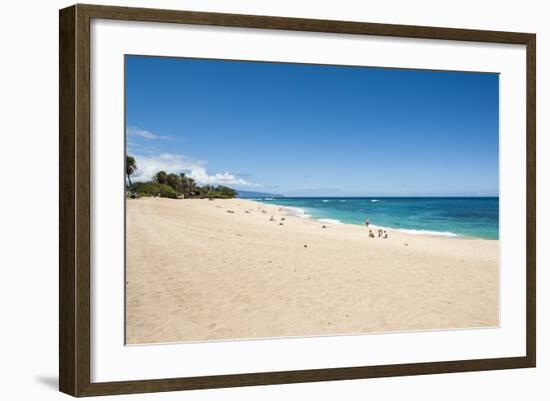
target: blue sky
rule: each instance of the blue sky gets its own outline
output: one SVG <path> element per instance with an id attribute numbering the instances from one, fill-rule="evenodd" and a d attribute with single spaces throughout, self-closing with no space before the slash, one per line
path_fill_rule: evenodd
<path id="1" fill-rule="evenodd" d="M 223 184 L 234 188 L 296 196 L 427 195 L 498 195 L 498 74 L 292 64 L 126 56 L 126 120 L 128 153 L 136 157 L 139 169 L 134 180 L 147 180 L 155 171 L 185 172 L 203 184 Z"/>

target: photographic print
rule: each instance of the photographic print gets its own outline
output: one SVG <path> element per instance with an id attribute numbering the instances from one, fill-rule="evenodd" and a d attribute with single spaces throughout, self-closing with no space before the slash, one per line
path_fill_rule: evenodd
<path id="1" fill-rule="evenodd" d="M 499 74 L 488 73 L 165 57 L 126 55 L 125 60 L 126 149 L 124 179 L 126 202 L 126 344 L 137 344 L 359 334 L 499 327 Z"/>

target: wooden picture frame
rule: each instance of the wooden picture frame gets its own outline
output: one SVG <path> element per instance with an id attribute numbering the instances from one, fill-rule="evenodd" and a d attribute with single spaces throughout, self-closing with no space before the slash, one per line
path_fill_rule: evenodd
<path id="1" fill-rule="evenodd" d="M 59 385 L 60 391 L 75 396 L 86 396 L 198 389 L 382 377 L 534 367 L 536 359 L 536 284 L 535 257 L 536 253 L 535 96 L 535 34 L 366 23 L 244 15 L 86 5 L 79 4 L 60 10 L 59 21 L 60 70 L 59 81 L 60 168 L 59 217 L 60 230 L 59 245 Z M 92 383 L 90 379 L 91 352 L 90 313 L 90 83 L 90 21 L 95 18 L 102 19 L 172 23 L 349 34 L 514 44 L 526 45 L 527 99 L 526 130 L 527 134 L 526 253 L 526 356 L 514 357 L 374 366 L 335 368 L 163 379 Z"/>

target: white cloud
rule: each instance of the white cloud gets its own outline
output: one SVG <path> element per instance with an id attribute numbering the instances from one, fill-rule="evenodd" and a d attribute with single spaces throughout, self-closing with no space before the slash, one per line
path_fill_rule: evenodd
<path id="1" fill-rule="evenodd" d="M 147 130 L 141 129 L 137 127 L 128 127 L 126 131 L 127 135 L 130 136 L 135 136 L 150 140 L 158 139 L 167 140 L 172 140 L 173 138 L 169 136 L 158 135 Z"/>
<path id="2" fill-rule="evenodd" d="M 188 176 L 192 178 L 200 184 L 236 186 L 255 187 L 259 185 L 238 177 L 226 171 L 222 173 L 208 174 L 205 166 L 206 162 L 202 161 L 193 160 L 183 155 L 165 153 L 157 156 L 146 156 L 134 155 L 138 168 L 132 179 L 136 181 L 144 181 L 151 180 L 154 174 L 160 171 L 165 171 L 168 173 L 179 173 L 184 172 Z"/>

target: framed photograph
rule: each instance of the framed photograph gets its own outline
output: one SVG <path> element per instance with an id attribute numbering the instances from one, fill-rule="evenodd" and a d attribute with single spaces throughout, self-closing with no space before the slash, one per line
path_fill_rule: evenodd
<path id="1" fill-rule="evenodd" d="M 60 11 L 60 390 L 74 396 L 117 394 L 535 367 L 535 34 L 86 5 L 76 5 Z"/>

